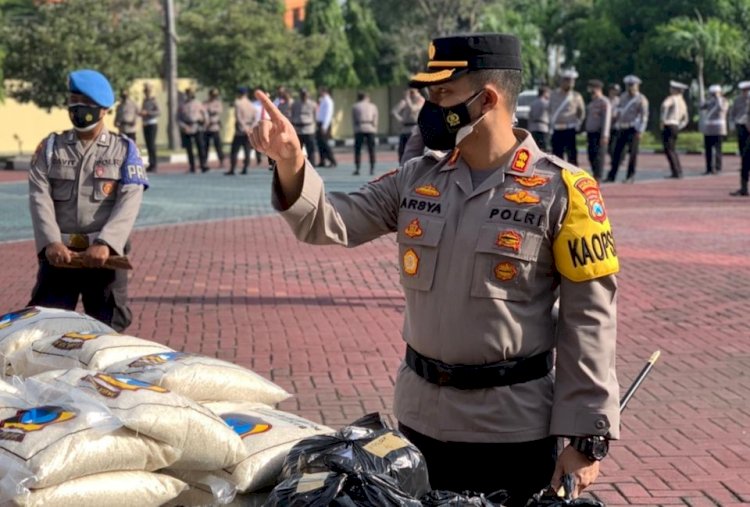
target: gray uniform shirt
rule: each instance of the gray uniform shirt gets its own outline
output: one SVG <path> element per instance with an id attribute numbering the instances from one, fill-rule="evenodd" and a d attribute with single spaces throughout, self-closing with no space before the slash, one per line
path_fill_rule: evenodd
<path id="1" fill-rule="evenodd" d="M 184 102 L 178 112 L 178 124 L 181 132 L 190 135 L 198 133 L 205 126 L 207 119 L 206 111 L 202 103 L 195 99 Z"/>
<path id="2" fill-rule="evenodd" d="M 553 130 L 563 130 L 573 128 L 578 129 L 583 123 L 586 112 L 583 98 L 580 93 L 573 90 L 566 92 L 561 89 L 556 89 L 551 92 L 549 102 L 550 125 Z"/>
<path id="3" fill-rule="evenodd" d="M 126 133 L 131 134 L 136 132 L 136 125 L 139 112 L 137 104 L 128 97 L 125 101 L 121 101 L 117 106 L 114 123 L 121 133 Z"/>
<path id="4" fill-rule="evenodd" d="M 679 94 L 671 94 L 662 103 L 660 112 L 661 114 L 661 123 L 666 126 L 676 126 L 680 130 L 684 129 L 687 125 L 689 120 L 688 115 L 687 106 L 681 93 Z"/>
<path id="5" fill-rule="evenodd" d="M 649 113 L 649 104 L 647 98 L 639 92 L 633 95 L 625 91 L 620 97 L 620 101 L 617 112 L 616 129 L 621 130 L 633 128 L 638 132 L 643 133 L 647 128 Z"/>
<path id="6" fill-rule="evenodd" d="M 102 239 L 117 253 L 121 255 L 139 211 L 144 189 L 149 185 L 136 144 L 126 138 L 113 134 L 104 129 L 98 138 L 85 145 L 79 141 L 75 130 L 70 130 L 54 137 L 52 142 L 47 138 L 40 143 L 33 158 L 29 174 L 29 187 L 30 209 L 37 252 L 53 242 L 68 243 L 64 237 L 73 234 L 88 234 Z"/>
<path id="7" fill-rule="evenodd" d="M 158 118 L 160 114 L 160 110 L 157 102 L 154 97 L 148 97 L 150 98 L 145 98 L 142 104 L 142 110 L 145 114 L 143 117 L 143 125 L 154 125 L 158 123 Z"/>
<path id="8" fill-rule="evenodd" d="M 251 101 L 246 97 L 236 98 L 234 103 L 235 125 L 235 136 L 242 134 L 248 129 L 255 125 L 258 120 L 258 111 Z"/>
<path id="9" fill-rule="evenodd" d="M 221 132 L 221 118 L 223 111 L 223 104 L 219 98 L 208 100 L 204 105 L 207 117 L 206 131 L 211 132 Z"/>
<path id="10" fill-rule="evenodd" d="M 530 105 L 528 121 L 528 130 L 534 132 L 549 133 L 549 100 L 543 97 L 537 97 Z"/>
<path id="11" fill-rule="evenodd" d="M 363 100 L 354 104 L 352 108 L 352 120 L 353 128 L 355 133 L 364 133 L 373 134 L 378 132 L 378 107 L 369 100 Z"/>
<path id="12" fill-rule="evenodd" d="M 587 109 L 585 125 L 585 129 L 587 133 L 601 133 L 605 138 L 609 135 L 611 123 L 611 106 L 609 100 L 603 96 L 596 97 L 588 104 Z"/>
<path id="13" fill-rule="evenodd" d="M 747 98 L 743 93 L 735 98 L 729 113 L 730 123 L 743 125 L 747 125 L 747 121 L 748 103 Z"/>
<path id="14" fill-rule="evenodd" d="M 707 136 L 722 136 L 727 135 L 727 122 L 728 102 L 726 98 L 722 96 L 710 96 L 701 107 L 701 115 L 700 124 L 702 133 Z"/>
<path id="15" fill-rule="evenodd" d="M 291 110 L 291 121 L 294 126 L 297 133 L 306 135 L 309 134 L 315 134 L 316 125 L 315 123 L 317 103 L 311 99 L 308 99 L 303 102 L 299 100 L 292 103 Z"/>
<path id="16" fill-rule="evenodd" d="M 397 121 L 401 123 L 402 126 L 401 131 L 402 134 L 409 134 L 414 126 L 416 126 L 419 114 L 424 104 L 424 100 L 420 97 L 412 101 L 408 96 L 400 101 L 392 111 L 392 114 Z"/>
<path id="17" fill-rule="evenodd" d="M 430 384 L 402 363 L 397 375 L 394 410 L 397 420 L 433 438 L 448 441 L 479 442 L 522 442 L 554 435 L 619 435 L 618 385 L 615 373 L 616 309 L 616 282 L 614 273 L 575 282 L 562 275 L 556 267 L 577 258 L 579 269 L 592 269 L 614 253 L 612 234 L 596 184 L 585 172 L 540 151 L 527 131 L 515 130 L 520 145 L 511 161 L 473 188 L 469 168 L 457 154 L 440 158 L 426 156 L 410 160 L 403 168 L 375 180 L 354 193 L 326 192 L 321 178 L 308 162 L 304 168 L 301 196 L 287 204 L 275 177 L 273 203 L 299 239 L 312 244 L 334 244 L 353 247 L 389 233 L 396 233 L 400 271 L 406 299 L 403 339 L 420 354 L 451 364 L 478 365 L 538 354 L 557 346 L 556 373 L 526 383 L 480 390 L 462 390 Z M 598 231 L 596 253 L 581 254 L 584 241 L 590 249 L 587 228 Z M 551 315 L 559 287 L 560 307 L 557 324 Z M 568 237 L 571 227 L 581 232 Z M 573 202 L 575 212 L 567 213 Z"/>

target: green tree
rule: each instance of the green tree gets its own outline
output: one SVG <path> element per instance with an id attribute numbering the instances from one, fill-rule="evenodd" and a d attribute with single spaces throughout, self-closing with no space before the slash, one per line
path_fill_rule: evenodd
<path id="1" fill-rule="evenodd" d="M 655 44 L 674 56 L 690 62 L 695 66 L 695 74 L 698 81 L 700 101 L 704 101 L 705 77 L 708 64 L 714 67 L 723 73 L 721 81 L 731 80 L 739 76 L 739 72 L 747 61 L 748 57 L 745 47 L 745 37 L 740 29 L 716 18 L 709 18 L 705 20 L 698 14 L 696 18 L 680 17 L 656 28 Z"/>
<path id="2" fill-rule="evenodd" d="M 154 49 L 154 40 L 160 39 L 159 14 L 152 1 L 144 0 L 69 0 L 62 4 L 49 4 L 36 7 L 30 15 L 4 24 L 1 33 L 7 53 L 4 64 L 5 78 L 13 81 L 8 90 L 10 96 L 22 102 L 31 102 L 46 109 L 64 105 L 67 93 L 67 73 L 77 68 L 94 68 L 106 75 L 116 90 L 127 87 L 134 78 L 157 74 L 161 53 Z"/>
<path id="3" fill-rule="evenodd" d="M 314 68 L 313 75 L 316 84 L 326 86 L 330 88 L 341 87 L 356 87 L 360 82 L 354 67 L 354 57 L 347 38 L 344 18 L 339 0 L 309 0 L 306 6 L 305 19 L 303 27 L 303 33 L 309 36 L 316 35 L 324 36 L 328 43 L 323 59 L 317 66 L 309 65 Z"/>
<path id="4" fill-rule="evenodd" d="M 233 96 L 238 85 L 257 86 L 269 90 L 279 85 L 294 87 L 311 86 L 312 70 L 321 60 L 328 44 L 322 35 L 305 37 L 298 33 L 287 29 L 274 5 L 267 2 L 265 6 L 253 0 L 202 0 L 191 5 L 184 5 L 178 13 L 178 31 L 180 38 L 178 53 L 180 61 L 179 71 L 182 76 L 195 78 L 204 86 L 217 87 L 225 97 Z"/>
<path id="5" fill-rule="evenodd" d="M 378 85 L 383 81 L 389 81 L 388 70 L 383 66 L 381 57 L 382 53 L 382 37 L 369 6 L 364 4 L 359 0 L 348 0 L 344 6 L 344 15 L 347 39 L 353 55 L 353 66 L 361 85 L 367 87 L 373 87 Z"/>

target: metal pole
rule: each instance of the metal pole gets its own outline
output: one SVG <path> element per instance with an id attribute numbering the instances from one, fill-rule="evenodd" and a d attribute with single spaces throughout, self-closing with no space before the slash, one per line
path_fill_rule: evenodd
<path id="1" fill-rule="evenodd" d="M 655 351 L 629 388 L 623 397 L 620 402 L 620 412 L 622 413 L 630 400 L 636 391 L 640 386 L 660 356 L 660 351 Z"/>
<path id="2" fill-rule="evenodd" d="M 178 147 L 177 116 L 178 101 L 177 94 L 177 54 L 174 4 L 173 0 L 164 0 L 165 22 L 166 75 L 166 87 L 168 103 L 168 117 L 167 136 L 169 149 L 174 150 Z"/>

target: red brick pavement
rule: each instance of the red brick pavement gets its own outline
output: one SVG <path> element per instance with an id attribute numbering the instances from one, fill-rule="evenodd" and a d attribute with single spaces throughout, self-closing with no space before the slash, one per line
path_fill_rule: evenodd
<path id="1" fill-rule="evenodd" d="M 614 224 L 622 266 L 619 307 L 620 325 L 618 360 L 621 383 L 627 385 L 653 350 L 662 349 L 663 357 L 624 415 L 622 440 L 616 443 L 603 466 L 603 476 L 593 491 L 609 505 L 750 505 L 750 332 L 748 304 L 750 297 L 750 201 L 727 198 L 727 190 L 734 187 L 736 174 L 724 176 L 604 187 L 608 208 Z M 311 247 L 298 243 L 278 216 L 137 230 L 133 237 L 136 269 L 132 281 L 132 305 L 136 319 L 129 333 L 167 343 L 172 347 L 232 360 L 266 374 L 297 395 L 283 407 L 336 427 L 372 410 L 390 414 L 393 376 L 403 350 L 399 334 L 403 310 L 393 237 L 386 237 L 359 248 Z M 31 241 L 0 245 L 2 291 L 0 310 L 25 304 L 35 270 Z"/>

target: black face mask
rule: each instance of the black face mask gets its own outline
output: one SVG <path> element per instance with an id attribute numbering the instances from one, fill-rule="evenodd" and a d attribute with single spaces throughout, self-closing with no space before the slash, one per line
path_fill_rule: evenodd
<path id="1" fill-rule="evenodd" d="M 485 90 L 481 89 L 464 102 L 448 107 L 443 107 L 429 101 L 425 101 L 418 118 L 418 124 L 425 146 L 431 149 L 447 151 L 455 148 L 457 132 L 463 127 L 469 125 L 472 121 L 468 108 L 469 104 Z"/>
<path id="2" fill-rule="evenodd" d="M 100 121 L 101 107 L 95 105 L 81 104 L 68 105 L 69 116 L 73 125 L 76 130 L 85 132 L 93 129 L 94 126 Z"/>

